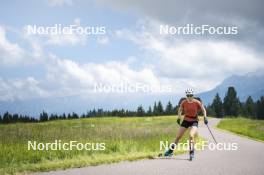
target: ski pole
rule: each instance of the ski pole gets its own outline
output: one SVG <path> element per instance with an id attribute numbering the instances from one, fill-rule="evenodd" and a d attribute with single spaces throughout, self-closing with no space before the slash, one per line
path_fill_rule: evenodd
<path id="1" fill-rule="evenodd" d="M 216 144 L 217 144 L 217 142 L 209 127 L 207 123 L 206 125 L 212 137 Z"/>

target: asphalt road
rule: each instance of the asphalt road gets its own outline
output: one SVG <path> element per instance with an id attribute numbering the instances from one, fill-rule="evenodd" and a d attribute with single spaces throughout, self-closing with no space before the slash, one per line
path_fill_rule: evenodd
<path id="1" fill-rule="evenodd" d="M 34 173 L 34 175 L 106 175 L 173 175 L 177 174 L 186 175 L 258 175 L 264 175 L 264 143 L 252 140 L 212 128 L 219 120 L 215 119 L 211 119 L 209 122 L 211 129 L 219 143 L 224 143 L 227 145 L 230 143 L 237 143 L 238 149 L 235 151 L 227 151 L 211 150 L 207 149 L 202 151 L 197 151 L 195 154 L 195 159 L 192 161 L 188 161 L 188 155 L 186 154 L 177 156 L 173 159 L 158 159 L 148 160 L 148 159 L 131 162 L 125 162 L 80 168 L 39 173 Z M 209 139 L 209 143 L 213 141 L 208 130 L 204 124 L 200 124 L 199 129 L 199 135 Z"/>

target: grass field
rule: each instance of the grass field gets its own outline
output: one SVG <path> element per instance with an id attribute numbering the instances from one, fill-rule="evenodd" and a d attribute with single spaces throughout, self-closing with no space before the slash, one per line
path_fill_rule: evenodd
<path id="1" fill-rule="evenodd" d="M 145 117 L 123 118 L 114 117 L 96 118 L 69 120 L 62 120 L 39 123 L 21 123 L 5 125 L 0 125 L 0 174 L 13 174 L 19 172 L 44 171 L 56 169 L 63 169 L 73 167 L 80 167 L 120 161 L 125 160 L 134 160 L 144 158 L 151 158 L 161 152 L 159 149 L 160 141 L 172 141 L 178 128 L 175 116 L 164 116 L 160 117 Z M 53 142 L 58 139 L 65 143 L 74 140 L 82 143 L 93 142 L 104 142 L 106 149 L 103 151 L 90 151 L 84 150 L 80 151 L 76 150 L 69 151 L 57 150 L 58 151 L 49 150 L 41 151 L 27 150 L 28 141 L 47 142 Z M 185 136 L 182 142 L 186 142 L 187 137 Z"/>
<path id="2" fill-rule="evenodd" d="M 220 121 L 220 122 L 217 126 L 218 128 L 230 131 L 237 134 L 242 135 L 255 139 L 264 141 L 264 120 L 255 120 L 243 118 L 227 118 L 229 119 L 224 119 Z"/>

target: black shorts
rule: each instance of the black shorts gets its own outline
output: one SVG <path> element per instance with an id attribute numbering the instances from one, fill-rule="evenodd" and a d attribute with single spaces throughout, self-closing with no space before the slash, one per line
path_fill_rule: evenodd
<path id="1" fill-rule="evenodd" d="M 198 127 L 198 121 L 189 121 L 183 120 L 180 126 L 187 128 L 194 126 Z"/>

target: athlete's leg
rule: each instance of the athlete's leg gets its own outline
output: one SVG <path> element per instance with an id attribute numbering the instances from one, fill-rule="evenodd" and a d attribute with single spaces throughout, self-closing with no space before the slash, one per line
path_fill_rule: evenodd
<path id="1" fill-rule="evenodd" d="M 180 126 L 180 127 L 177 133 L 174 143 L 176 144 L 174 145 L 171 145 L 171 146 L 165 153 L 164 155 L 167 156 L 171 156 L 172 155 L 175 148 L 175 146 L 176 145 L 177 145 L 180 139 L 181 139 L 187 128 Z"/>
<path id="2" fill-rule="evenodd" d="M 182 137 L 187 129 L 187 128 L 180 126 L 180 127 L 177 133 L 174 143 L 177 145 L 179 141 Z"/>
<path id="3" fill-rule="evenodd" d="M 197 128 L 198 130 L 197 126 L 192 126 L 189 133 L 189 139 L 190 151 L 194 151 L 194 149 L 195 139 L 194 139 L 197 132 Z"/>

